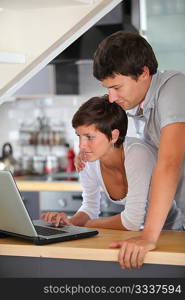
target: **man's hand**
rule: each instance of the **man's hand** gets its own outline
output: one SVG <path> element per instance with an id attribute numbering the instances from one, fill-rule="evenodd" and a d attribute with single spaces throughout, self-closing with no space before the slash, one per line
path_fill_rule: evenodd
<path id="1" fill-rule="evenodd" d="M 118 256 L 118 261 L 121 267 L 121 268 L 125 269 L 126 268 L 130 269 L 135 268 L 140 268 L 144 262 L 144 259 L 147 252 L 156 248 L 156 244 L 154 242 L 144 239 L 141 237 L 134 237 L 136 238 L 132 238 L 122 241 L 112 242 L 109 246 L 109 247 L 114 248 L 120 248 L 120 250 Z"/>
<path id="2" fill-rule="evenodd" d="M 41 216 L 42 220 L 43 219 L 50 224 L 56 227 L 63 225 L 70 225 L 71 223 L 66 214 L 62 212 L 61 213 L 53 212 L 46 212 L 48 213 L 43 213 Z"/>
<path id="3" fill-rule="evenodd" d="M 77 173 L 78 172 L 82 171 L 84 169 L 85 165 L 86 158 L 84 152 L 81 151 L 75 158 L 74 163 Z"/>

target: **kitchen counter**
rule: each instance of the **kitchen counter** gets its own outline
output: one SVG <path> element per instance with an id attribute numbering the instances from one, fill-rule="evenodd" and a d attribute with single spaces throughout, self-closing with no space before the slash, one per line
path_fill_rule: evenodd
<path id="1" fill-rule="evenodd" d="M 133 232 L 117 230 L 98 229 L 99 234 L 93 237 L 71 241 L 63 242 L 42 246 L 38 246 L 34 245 L 30 242 L 13 238 L 8 238 L 0 239 L 0 262 L 2 265 L 0 277 L 20 277 L 29 276 L 40 277 L 58 277 L 76 277 L 74 276 L 83 277 L 89 276 L 100 277 L 110 277 L 114 276 L 121 277 L 127 276 L 144 277 L 183 277 L 185 274 L 185 232 L 169 231 L 163 231 L 160 237 L 157 249 L 147 253 L 144 266 L 140 269 L 129 271 L 131 270 L 122 270 L 117 262 L 118 249 L 112 249 L 108 248 L 109 243 L 113 241 L 125 239 L 140 234 L 137 232 Z M 23 268 L 17 268 L 18 262 Z"/>
<path id="2" fill-rule="evenodd" d="M 82 189 L 77 177 L 76 173 L 70 174 L 65 173 L 61 173 L 57 175 L 59 176 L 25 176 L 16 177 L 14 178 L 18 187 L 19 191 L 81 191 Z M 61 178 L 59 177 L 60 174 Z"/>
<path id="3" fill-rule="evenodd" d="M 44 181 L 32 181 L 16 180 L 16 183 L 20 191 L 80 191 L 82 190 L 81 186 L 79 182 L 67 181 L 56 182 L 54 181 L 50 182 Z"/>

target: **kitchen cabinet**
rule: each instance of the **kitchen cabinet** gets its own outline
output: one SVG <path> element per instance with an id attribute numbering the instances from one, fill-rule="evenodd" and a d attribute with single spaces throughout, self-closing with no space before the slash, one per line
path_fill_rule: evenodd
<path id="1" fill-rule="evenodd" d="M 77 210 L 79 206 L 76 204 L 80 201 L 71 201 L 71 197 L 74 193 L 74 195 L 81 195 L 81 186 L 79 182 L 63 181 L 59 182 L 53 181 L 55 182 L 41 181 L 28 180 L 20 179 L 16 178 L 16 183 L 19 190 L 23 198 L 24 203 L 32 220 L 33 219 L 39 219 L 42 211 L 50 210 L 54 210 L 58 211 L 63 210 L 71 213 Z M 70 199 L 70 204 L 66 201 Z"/>
<path id="2" fill-rule="evenodd" d="M 83 239 L 58 243 L 42 246 L 38 246 L 34 245 L 30 242 L 14 238 L 8 238 L 0 239 L 0 278 L 8 277 L 27 278 L 100 278 L 150 278 L 183 278 L 185 275 L 185 232 L 169 231 L 163 231 L 159 239 L 158 246 L 155 250 L 148 252 L 145 259 L 145 263 L 142 268 L 133 270 L 121 269 L 117 261 L 118 249 L 114 249 L 108 248 L 109 243 L 113 241 L 125 239 L 140 234 L 137 232 L 123 231 L 119 230 L 97 229 L 100 233 L 96 236 Z"/>
<path id="3" fill-rule="evenodd" d="M 54 181 L 53 182 L 41 181 L 29 181 L 17 179 L 16 183 L 24 199 L 25 204 L 32 219 L 39 219 L 41 213 L 48 211 L 62 211 L 71 216 L 79 209 L 82 203 L 82 189 L 80 183 L 77 181 L 62 181 L 58 182 Z M 101 216 L 105 217 L 120 213 L 123 209 L 123 206 L 120 206 L 109 201 L 104 193 L 102 191 L 101 198 Z"/>
<path id="4" fill-rule="evenodd" d="M 66 201 L 66 194 L 69 199 L 69 193 L 75 193 L 79 194 L 79 191 L 81 191 L 81 187 L 79 182 L 65 182 L 67 181 L 59 182 L 35 181 L 28 181 L 24 180 L 16 179 L 16 183 L 21 194 L 25 205 L 32 220 L 33 219 L 39 219 L 40 215 L 43 210 L 63 210 L 62 204 L 62 200 L 65 207 Z M 67 209 L 70 207 L 70 211 L 72 209 L 70 204 Z M 77 208 L 73 207 L 73 211 Z M 65 199 L 62 198 L 65 196 Z"/>
<path id="5" fill-rule="evenodd" d="M 67 215 L 72 216 L 80 207 L 82 203 L 83 198 L 82 197 L 82 192 L 76 191 L 60 191 L 62 192 L 56 191 L 57 192 L 51 191 L 41 191 L 40 194 L 40 209 L 42 212 L 51 211 L 61 211 L 66 213 Z M 100 208 L 101 212 L 100 216 L 104 217 L 114 215 L 120 213 L 123 209 L 125 207 L 110 202 L 110 201 L 106 196 L 104 192 L 102 192 L 101 195 Z"/>
<path id="6" fill-rule="evenodd" d="M 79 208 L 81 206 L 82 198 L 81 192 L 75 191 L 64 191 L 58 192 L 60 191 L 55 192 L 49 191 L 41 191 L 40 194 L 40 208 L 42 212 L 51 211 L 62 211 L 69 215 L 73 215 Z"/>

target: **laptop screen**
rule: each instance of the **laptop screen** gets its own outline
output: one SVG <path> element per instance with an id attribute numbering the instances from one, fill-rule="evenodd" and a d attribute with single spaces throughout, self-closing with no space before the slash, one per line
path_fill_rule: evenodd
<path id="1" fill-rule="evenodd" d="M 36 231 L 33 225 L 30 217 L 25 207 L 22 199 L 12 175 L 9 171 L 0 171 L 0 230 L 28 236 L 32 237 L 36 237 L 37 235 Z"/>

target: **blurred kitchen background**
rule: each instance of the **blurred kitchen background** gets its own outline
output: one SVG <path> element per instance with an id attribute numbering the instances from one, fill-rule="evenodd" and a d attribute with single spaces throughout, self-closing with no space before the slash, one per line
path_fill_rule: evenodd
<path id="1" fill-rule="evenodd" d="M 15 175 L 36 174 L 48 174 L 66 171 L 75 172 L 73 162 L 74 156 L 78 151 L 78 140 L 71 125 L 71 120 L 73 115 L 81 103 L 93 96 L 105 94 L 107 92 L 96 79 L 92 76 L 92 62 L 93 54 L 99 42 L 108 35 L 118 30 L 135 31 L 140 33 L 146 37 L 153 47 L 159 63 L 159 70 L 172 69 L 176 69 L 185 73 L 185 0 L 124 0 L 53 60 L 37 74 L 15 93 L 13 101 L 6 101 L 0 105 L 0 150 L 1 152 L 0 165 L 3 157 L 12 157 L 8 164 L 13 165 L 12 170 Z M 133 120 L 129 117 L 129 123 L 128 136 L 136 136 L 139 134 L 135 130 Z"/>

